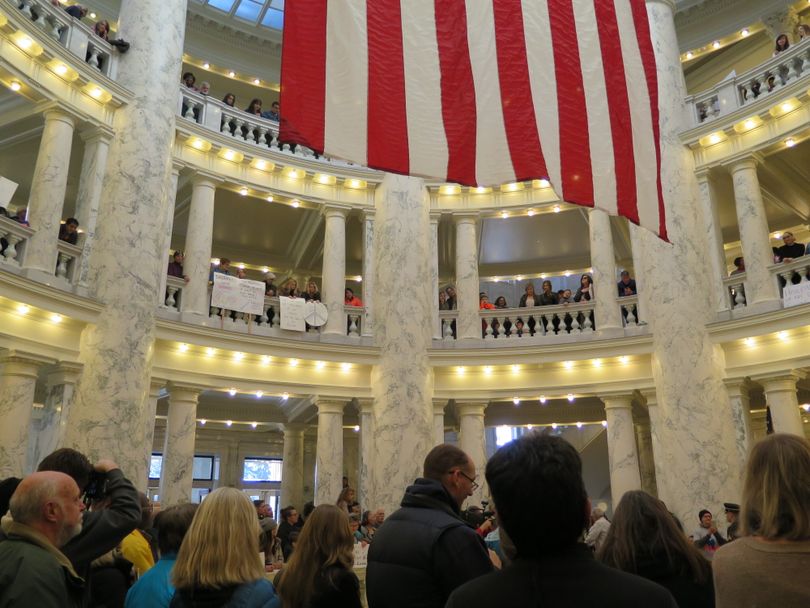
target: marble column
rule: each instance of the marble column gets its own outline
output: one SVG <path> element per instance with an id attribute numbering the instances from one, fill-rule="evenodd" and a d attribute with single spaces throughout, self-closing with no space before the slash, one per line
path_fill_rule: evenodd
<path id="1" fill-rule="evenodd" d="M 208 317 L 210 300 L 208 290 L 211 261 L 216 187 L 220 181 L 212 176 L 198 173 L 192 178 L 192 194 L 186 233 L 184 271 L 189 280 L 181 300 L 181 312 Z M 164 252 L 161 259 L 165 258 Z"/>
<path id="2" fill-rule="evenodd" d="M 360 470 L 357 485 L 358 500 L 364 509 L 375 509 L 376 499 L 373 487 L 374 447 L 374 404 L 372 399 L 362 399 L 358 401 L 360 406 Z"/>
<path id="3" fill-rule="evenodd" d="M 151 378 L 147 406 L 147 411 L 144 417 L 145 429 L 144 427 L 145 440 L 143 448 L 146 453 L 146 457 L 151 459 L 152 452 L 154 451 L 156 415 L 158 403 L 161 397 L 162 392 L 166 385 L 166 379 Z M 130 478 L 136 488 L 146 488 L 149 482 L 148 475 L 148 469 L 142 473 L 140 478 Z"/>
<path id="4" fill-rule="evenodd" d="M 281 494 L 280 504 L 284 507 L 291 505 L 295 506 L 299 511 L 303 509 L 304 467 L 304 425 L 288 423 L 284 425 Z"/>
<path id="5" fill-rule="evenodd" d="M 316 456 L 317 448 L 316 441 L 311 436 L 308 441 L 305 435 L 304 450 L 304 502 L 315 501 L 315 482 Z"/>
<path id="6" fill-rule="evenodd" d="M 75 386 L 81 372 L 81 366 L 70 362 L 60 362 L 56 367 L 49 371 L 46 377 L 46 395 L 41 418 L 32 428 L 31 443 L 32 441 L 31 460 L 29 464 L 29 469 L 34 471 L 40 461 L 46 456 L 58 448 L 63 446 L 70 405 L 72 403 Z"/>
<path id="7" fill-rule="evenodd" d="M 360 464 L 360 456 L 359 433 L 352 428 L 344 428 L 343 433 L 343 475 L 347 477 L 350 487 L 354 488 L 357 494 L 357 488 L 359 484 Z"/>
<path id="8" fill-rule="evenodd" d="M 660 443 L 659 431 L 662 424 L 659 412 L 657 395 L 655 390 L 642 391 L 644 403 L 649 419 L 650 445 L 653 457 L 652 459 L 656 481 L 656 496 L 660 498 L 660 491 L 658 488 L 658 480 L 667 473 L 661 460 L 665 454 L 664 450 Z"/>
<path id="9" fill-rule="evenodd" d="M 600 397 L 604 404 L 607 423 L 607 431 L 608 453 L 612 501 L 614 511 L 625 491 L 641 489 L 641 481 L 633 418 L 631 395 L 613 395 Z"/>
<path id="10" fill-rule="evenodd" d="M 487 459 L 484 414 L 488 404 L 485 400 L 481 402 L 466 402 L 457 404 L 457 413 L 459 421 L 459 448 L 467 454 L 475 465 L 478 488 L 468 500 L 468 504 L 480 505 L 481 501 L 488 499 L 488 490 L 484 476 Z"/>
<path id="11" fill-rule="evenodd" d="M 768 34 L 768 38 L 774 39 L 781 34 L 788 34 L 791 39 L 796 28 L 800 21 L 799 15 L 796 9 L 792 6 L 786 6 L 778 6 L 761 16 L 761 20 Z"/>
<path id="12" fill-rule="evenodd" d="M 755 377 L 751 378 L 763 385 L 766 403 L 770 410 L 774 433 L 788 433 L 804 437 L 804 427 L 798 401 L 796 382 L 803 376 L 795 372 L 789 372 L 778 376 L 770 377 Z"/>
<path id="13" fill-rule="evenodd" d="M 65 197 L 73 137 L 76 121 L 74 117 L 59 109 L 50 109 L 44 112 L 44 127 L 34 170 L 28 204 L 27 217 L 31 227 L 35 232 L 26 242 L 23 264 L 26 274 L 35 276 L 54 275 L 57 259 L 58 236 Z"/>
<path id="14" fill-rule="evenodd" d="M 649 419 L 642 419 L 636 423 L 635 427 L 636 433 L 636 442 L 638 453 L 639 465 L 639 469 L 641 480 L 641 489 L 654 496 L 658 495 L 656 480 L 655 465 L 652 444 L 652 440 Z"/>
<path id="15" fill-rule="evenodd" d="M 119 57 L 117 82 L 133 93 L 128 103 L 114 111 L 114 138 L 110 146 L 104 190 L 114 195 L 100 205 L 88 276 L 92 294 L 102 306 L 95 322 L 82 332 L 79 357 L 84 366 L 70 414 L 67 443 L 87 454 L 92 461 L 102 456 L 115 456 L 124 473 L 132 479 L 143 479 L 149 464 L 145 451 L 151 365 L 154 354 L 155 316 L 161 269 L 165 263 L 160 248 L 175 131 L 176 95 L 163 93 L 175 91 L 181 74 L 187 7 L 186 0 L 145 0 L 122 3 L 118 18 L 118 36 L 134 43 L 128 52 Z"/>
<path id="16" fill-rule="evenodd" d="M 175 209 L 178 186 L 179 176 L 182 166 L 173 162 L 166 193 L 166 197 L 165 214 L 163 224 L 163 240 L 161 245 L 165 266 L 168 267 L 174 221 Z M 160 287 L 158 293 L 158 305 L 164 307 L 166 302 L 167 268 L 163 268 L 160 274 Z M 184 271 L 186 270 L 184 263 Z"/>
<path id="17" fill-rule="evenodd" d="M 164 445 L 160 485 L 160 500 L 163 507 L 190 502 L 193 483 L 193 463 L 195 450 L 196 414 L 200 390 L 195 388 L 170 385 L 169 403 Z"/>
<path id="18" fill-rule="evenodd" d="M 646 287 L 644 283 L 645 279 L 641 271 L 642 267 L 641 253 L 642 247 L 640 243 L 641 236 L 643 231 L 630 222 L 627 222 L 631 243 L 634 279 L 636 282 L 637 294 L 641 294 Z M 647 324 L 646 311 L 646 307 L 641 305 L 642 298 L 639 296 L 639 303 L 636 309 L 638 324 Z"/>
<path id="19" fill-rule="evenodd" d="M 77 282 L 80 287 L 88 288 L 89 262 L 94 243 L 97 218 L 102 197 L 105 193 L 104 180 L 110 143 L 113 135 L 105 129 L 97 128 L 92 128 L 79 132 L 84 142 L 84 152 L 76 200 L 75 218 L 79 221 L 79 228 L 83 233 L 81 242 L 83 250 L 77 275 Z"/>
<path id="20" fill-rule="evenodd" d="M 726 388 L 731 405 L 733 417 L 733 425 L 740 462 L 744 465 L 747 459 L 748 453 L 752 443 L 751 419 L 750 410 L 749 387 L 747 380 L 742 378 L 739 379 L 725 379 Z"/>
<path id="21" fill-rule="evenodd" d="M 439 340 L 443 339 L 441 322 L 439 314 L 439 257 L 438 234 L 438 228 L 441 215 L 436 212 L 430 212 L 430 272 L 432 292 L 431 297 L 431 319 L 432 335 L 433 339 Z"/>
<path id="22" fill-rule="evenodd" d="M 458 317 L 457 322 L 457 339 L 481 339 L 481 321 L 479 315 L 479 300 L 480 286 L 478 272 L 477 239 L 476 235 L 477 213 L 454 214 L 456 229 L 456 285 Z"/>
<path id="23" fill-rule="evenodd" d="M 434 442 L 434 445 L 439 445 L 445 443 L 445 408 L 448 400 L 444 399 L 435 400 L 434 398 L 433 405 Z"/>
<path id="24" fill-rule="evenodd" d="M 327 204 L 324 209 L 325 223 L 321 293 L 322 301 L 328 311 L 327 323 L 322 327 L 322 333 L 329 334 L 346 335 L 347 328 L 344 310 L 345 277 L 346 259 L 346 220 L 348 209 Z M 307 287 L 303 286 L 302 291 Z"/>
<path id="25" fill-rule="evenodd" d="M 757 173 L 757 162 L 752 156 L 735 162 L 729 168 L 732 178 L 742 251 L 746 268 L 745 292 L 747 307 L 763 303 L 771 303 L 778 302 L 780 298 L 777 283 L 767 268 L 774 262 L 767 218 Z"/>
<path id="26" fill-rule="evenodd" d="M 315 472 L 315 505 L 326 504 L 335 504 L 342 489 L 343 453 L 343 431 L 342 427 L 344 402 L 320 400 L 317 404 L 318 412 L 317 444 Z"/>
<path id="27" fill-rule="evenodd" d="M 605 211 L 598 209 L 590 209 L 589 214 L 590 253 L 592 269 L 595 325 L 599 335 L 603 337 L 618 336 L 622 334 L 622 317 L 620 308 L 617 301 L 617 275 L 610 217 Z"/>
<path id="28" fill-rule="evenodd" d="M 361 335 L 367 337 L 373 335 L 374 317 L 373 292 L 374 276 L 374 210 L 364 210 L 363 215 L 363 241 L 364 245 L 362 265 L 362 275 L 363 279 L 362 288 L 362 299 L 365 309 L 365 315 L 361 327 Z"/>
<path id="29" fill-rule="evenodd" d="M 712 287 L 706 262 L 708 253 L 699 220 L 698 190 L 692 153 L 680 140 L 679 134 L 688 128 L 691 118 L 684 102 L 686 92 L 679 54 L 671 0 L 649 0 L 646 4 L 657 67 L 661 156 L 661 179 L 670 243 L 665 243 L 648 231 L 636 229 L 640 267 L 637 271 L 647 288 L 639 291 L 642 306 L 646 308 L 653 341 L 652 373 L 659 404 L 650 410 L 659 497 L 684 521 L 691 521 L 697 511 L 706 504 L 719 504 L 739 496 L 742 473 L 736 449 L 731 409 L 723 381 L 725 370 L 724 354 L 720 346 L 713 344 L 706 325 L 717 317 L 709 298 L 694 298 L 695 293 L 707 294 Z"/>
<path id="30" fill-rule="evenodd" d="M 703 228 L 703 237 L 706 241 L 708 252 L 708 261 L 710 269 L 709 277 L 712 287 L 709 292 L 713 309 L 719 312 L 727 311 L 730 307 L 729 295 L 722 281 L 728 276 L 719 212 L 719 202 L 716 181 L 712 173 L 708 170 L 702 170 L 696 173 L 700 196 L 698 200 L 700 208 L 700 217 Z"/>
<path id="31" fill-rule="evenodd" d="M 375 507 L 391 512 L 397 508 L 407 485 L 421 475 L 424 458 L 433 445 L 432 403 L 433 393 L 433 372 L 427 355 L 432 343 L 432 329 L 426 320 L 431 318 L 432 287 L 426 277 L 430 276 L 430 246 L 429 197 L 422 179 L 386 174 L 375 192 L 375 267 L 374 271 L 375 343 L 379 350 L 377 364 L 372 368 L 370 382 L 373 401 L 374 465 L 371 475 Z M 403 297 L 403 286 L 407 286 L 409 296 Z"/>
<path id="32" fill-rule="evenodd" d="M 12 352 L 0 357 L 0 418 L 3 422 L 0 426 L 0 480 L 12 476 L 21 477 L 30 472 L 26 470 L 26 458 L 38 370 L 45 361 L 37 357 Z"/>

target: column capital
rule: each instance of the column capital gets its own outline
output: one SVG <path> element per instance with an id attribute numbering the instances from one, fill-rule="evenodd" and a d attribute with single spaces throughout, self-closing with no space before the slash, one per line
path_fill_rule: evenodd
<path id="1" fill-rule="evenodd" d="M 56 367 L 48 372 L 47 379 L 48 385 L 53 386 L 67 384 L 75 385 L 77 382 L 83 368 L 83 364 L 71 362 L 63 361 L 58 363 Z"/>
<path id="2" fill-rule="evenodd" d="M 434 415 L 442 414 L 443 415 L 446 407 L 448 403 L 447 399 L 434 398 L 432 401 L 433 407 L 433 411 Z"/>
<path id="3" fill-rule="evenodd" d="M 462 210 L 460 211 L 453 211 L 451 215 L 456 225 L 465 224 L 476 224 L 480 216 L 480 212 L 473 210 Z"/>
<path id="4" fill-rule="evenodd" d="M 191 181 L 193 186 L 208 187 L 214 189 L 219 185 L 223 183 L 223 179 L 211 173 L 201 171 L 197 171 L 192 175 Z"/>
<path id="5" fill-rule="evenodd" d="M 766 393 L 773 392 L 795 392 L 797 389 L 796 385 L 798 381 L 804 378 L 806 374 L 797 370 L 791 370 L 786 372 L 769 375 L 764 374 L 760 375 L 752 376 L 751 380 L 760 384 Z"/>
<path id="6" fill-rule="evenodd" d="M 347 399 L 323 397 L 318 396 L 313 399 L 313 404 L 318 408 L 318 415 L 323 414 L 343 414 L 346 406 L 350 401 Z"/>
<path id="7" fill-rule="evenodd" d="M 302 436 L 306 430 L 307 426 L 302 423 L 293 423 L 283 423 L 283 434 L 285 438 L 298 436 Z"/>
<path id="8" fill-rule="evenodd" d="M 345 220 L 348 214 L 351 209 L 349 206 L 333 204 L 329 203 L 322 206 L 321 212 L 324 217 L 328 219 L 334 217 L 339 217 Z"/>
<path id="9" fill-rule="evenodd" d="M 197 403 L 199 396 L 205 389 L 203 386 L 197 385 L 170 383 L 168 386 L 170 404 L 177 401 L 187 401 Z"/>
<path id="10" fill-rule="evenodd" d="M 429 220 L 431 224 L 438 224 L 440 221 L 442 214 L 441 210 L 439 211 L 433 210 L 429 212 Z"/>
<path id="11" fill-rule="evenodd" d="M 33 378 L 37 377 L 39 368 L 43 365 L 52 364 L 55 360 L 33 354 L 12 350 L 1 356 L 0 357 L 0 376 L 16 376 Z"/>
<path id="12" fill-rule="evenodd" d="M 172 175 L 179 175 L 180 171 L 185 168 L 185 164 L 179 162 L 173 159 L 172 164 L 171 171 Z"/>
<path id="13" fill-rule="evenodd" d="M 715 183 L 715 176 L 711 169 L 712 168 L 701 168 L 703 169 L 696 170 L 695 173 L 696 178 L 699 183 Z"/>
<path id="14" fill-rule="evenodd" d="M 114 132 L 109 127 L 97 125 L 90 125 L 78 131 L 82 141 L 86 144 L 90 144 L 98 142 L 110 144 L 114 136 Z"/>
<path id="15" fill-rule="evenodd" d="M 603 402 L 605 410 L 614 409 L 632 409 L 633 394 L 624 392 L 625 393 L 603 393 L 598 395 L 598 398 Z"/>
<path id="16" fill-rule="evenodd" d="M 729 396 L 736 396 L 744 394 L 747 395 L 750 390 L 750 381 L 744 377 L 739 378 L 725 378 L 723 381 Z"/>
<path id="17" fill-rule="evenodd" d="M 485 411 L 489 404 L 489 400 L 466 400 L 463 402 L 456 402 L 456 408 L 459 418 L 469 416 L 484 417 Z"/>
<path id="18" fill-rule="evenodd" d="M 669 8 L 670 8 L 674 16 L 676 9 L 676 4 L 674 0 L 646 0 L 646 4 L 660 4 L 664 5 Z"/>
<path id="19" fill-rule="evenodd" d="M 152 399 L 158 399 L 162 390 L 166 387 L 167 383 L 166 379 L 153 378 L 150 380 L 149 397 Z"/>
<path id="20" fill-rule="evenodd" d="M 735 158 L 727 162 L 723 165 L 732 175 L 743 170 L 756 170 L 757 166 L 762 162 L 763 158 L 761 154 L 757 153 L 746 153 L 746 154 Z"/>
<path id="21" fill-rule="evenodd" d="M 49 107 L 43 111 L 43 115 L 45 122 L 56 121 L 63 122 L 71 127 L 75 129 L 77 123 L 81 122 L 82 120 L 80 116 L 68 110 L 61 106 L 54 106 Z"/>
<path id="22" fill-rule="evenodd" d="M 658 405 L 657 391 L 653 388 L 643 389 L 638 392 L 643 399 L 643 405 L 648 409 Z"/>
<path id="23" fill-rule="evenodd" d="M 364 398 L 356 398 L 358 404 L 361 415 L 365 414 L 369 415 L 373 413 L 374 399 L 370 398 L 362 397 Z"/>
<path id="24" fill-rule="evenodd" d="M 362 216 L 364 221 L 368 221 L 373 222 L 376 218 L 376 209 L 372 208 L 366 208 L 362 210 Z"/>

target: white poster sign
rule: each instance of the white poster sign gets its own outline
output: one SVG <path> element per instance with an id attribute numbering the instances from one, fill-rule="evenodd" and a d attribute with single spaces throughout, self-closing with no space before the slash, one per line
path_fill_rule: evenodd
<path id="1" fill-rule="evenodd" d="M 306 318 L 306 304 L 303 298 L 282 297 L 279 297 L 280 305 L 280 325 L 281 329 L 296 331 L 306 331 L 305 316 Z"/>
<path id="2" fill-rule="evenodd" d="M 12 197 L 18 186 L 18 184 L 4 177 L 0 176 L 0 207 L 7 208 Z"/>
<path id="3" fill-rule="evenodd" d="M 368 561 L 368 553 L 370 545 L 362 543 L 355 543 L 354 548 L 354 568 L 366 568 Z"/>
<path id="4" fill-rule="evenodd" d="M 785 308 L 810 303 L 810 282 L 805 281 L 796 285 L 790 284 L 785 286 L 783 290 L 784 306 Z"/>
<path id="5" fill-rule="evenodd" d="M 265 283 L 246 279 L 241 279 L 221 273 L 214 273 L 214 282 L 212 291 L 211 306 L 228 310 L 259 315 L 262 314 L 264 307 Z"/>

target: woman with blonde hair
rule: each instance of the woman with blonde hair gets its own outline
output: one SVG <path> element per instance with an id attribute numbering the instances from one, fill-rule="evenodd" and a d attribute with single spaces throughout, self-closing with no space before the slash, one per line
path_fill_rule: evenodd
<path id="1" fill-rule="evenodd" d="M 264 566 L 260 561 L 258 541 L 260 530 L 255 508 L 246 494 L 234 488 L 218 488 L 206 497 L 197 511 L 180 548 L 172 574 L 172 580 L 176 590 L 170 608 L 272 608 L 276 597 L 272 584 L 264 578 Z"/>
<path id="2" fill-rule="evenodd" d="M 778 606 L 782 608 L 805 608 L 810 605 L 810 584 L 807 579 L 810 568 L 810 443 L 802 437 L 786 434 L 776 434 L 766 437 L 754 446 L 749 456 L 743 486 L 741 520 L 742 537 L 721 547 L 715 554 L 713 564 L 717 608 L 744 606 Z"/>
<path id="3" fill-rule="evenodd" d="M 307 519 L 291 558 L 278 578 L 278 591 L 282 608 L 361 608 L 359 581 L 352 569 L 353 563 L 354 538 L 350 530 L 348 515 L 335 505 L 319 505 Z"/>
<path id="4" fill-rule="evenodd" d="M 335 504 L 348 515 L 350 515 L 352 511 L 352 507 L 357 504 L 355 501 L 355 492 L 353 488 L 347 487 L 343 488 Z"/>

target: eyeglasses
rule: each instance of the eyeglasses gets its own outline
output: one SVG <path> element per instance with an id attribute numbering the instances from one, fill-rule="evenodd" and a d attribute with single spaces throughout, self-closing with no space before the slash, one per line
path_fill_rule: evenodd
<path id="1" fill-rule="evenodd" d="M 472 490 L 473 492 L 477 490 L 480 486 L 479 485 L 474 478 L 472 478 L 459 469 L 458 472 L 461 475 L 466 479 L 471 482 L 472 486 Z"/>

